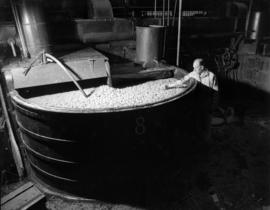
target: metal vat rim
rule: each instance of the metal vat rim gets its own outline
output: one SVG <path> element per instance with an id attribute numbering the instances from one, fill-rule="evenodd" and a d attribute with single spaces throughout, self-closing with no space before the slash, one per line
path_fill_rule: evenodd
<path id="1" fill-rule="evenodd" d="M 51 107 L 47 107 L 39 106 L 39 105 L 28 102 L 27 99 L 25 99 L 19 95 L 19 93 L 15 90 L 10 91 L 10 95 L 15 105 L 19 104 L 21 106 L 30 108 L 36 110 L 46 112 L 56 113 L 83 114 L 97 114 L 106 113 L 131 111 L 145 109 L 159 106 L 176 100 L 183 97 L 191 92 L 195 89 L 197 85 L 197 81 L 193 79 L 191 79 L 191 83 L 187 89 L 183 92 L 173 97 L 168 98 L 158 102 L 149 104 L 136 106 L 120 108 L 118 109 L 113 108 L 101 109 L 71 109 L 63 108 Z"/>

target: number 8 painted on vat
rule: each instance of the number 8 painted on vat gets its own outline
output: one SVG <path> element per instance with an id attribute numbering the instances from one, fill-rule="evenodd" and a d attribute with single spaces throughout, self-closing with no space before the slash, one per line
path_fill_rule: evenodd
<path id="1" fill-rule="evenodd" d="M 136 118 L 136 122 L 135 133 L 138 135 L 142 135 L 146 132 L 145 121 L 144 117 L 141 116 Z"/>

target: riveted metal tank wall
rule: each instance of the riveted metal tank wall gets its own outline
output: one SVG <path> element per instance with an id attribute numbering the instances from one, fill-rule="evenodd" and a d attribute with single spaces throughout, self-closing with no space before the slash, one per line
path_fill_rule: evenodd
<path id="1" fill-rule="evenodd" d="M 50 51 L 49 37 L 46 23 L 44 13 L 43 14 L 42 2 L 39 0 L 23 0 L 20 4 L 20 11 L 23 30 L 26 41 L 27 47 L 31 57 L 35 56 L 37 54 L 41 51 L 43 50 Z"/>

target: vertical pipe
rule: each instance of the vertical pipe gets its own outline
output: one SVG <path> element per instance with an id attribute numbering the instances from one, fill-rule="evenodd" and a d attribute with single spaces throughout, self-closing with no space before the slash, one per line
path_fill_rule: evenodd
<path id="1" fill-rule="evenodd" d="M 175 0 L 174 9 L 173 17 L 172 24 L 173 28 L 174 26 L 176 13 L 177 4 L 178 0 Z"/>
<path id="2" fill-rule="evenodd" d="M 110 69 L 110 65 L 108 60 L 105 60 L 105 66 L 107 77 L 107 84 L 110 88 L 111 87 L 113 86 L 111 73 Z"/>
<path id="3" fill-rule="evenodd" d="M 251 13 L 251 12 L 253 4 L 253 0 L 250 0 L 249 3 L 248 13 L 247 14 L 245 28 L 245 35 L 247 38 L 248 33 L 248 29 Z"/>
<path id="4" fill-rule="evenodd" d="M 170 0 L 168 0 L 167 11 L 167 26 L 171 25 L 170 24 Z"/>
<path id="5" fill-rule="evenodd" d="M 163 38 L 163 46 L 162 50 L 163 48 L 162 57 L 165 58 L 166 48 L 167 33 L 168 28 L 166 27 L 164 27 Z"/>
<path id="6" fill-rule="evenodd" d="M 164 27 L 165 23 L 165 0 L 163 0 L 162 13 L 162 24 Z"/>
<path id="7" fill-rule="evenodd" d="M 42 1 L 40 0 L 22 0 L 22 4 L 20 6 L 20 12 L 22 27 L 24 33 L 27 46 L 30 57 L 34 57 L 38 54 L 43 50 L 44 50 L 49 53 L 51 47 L 49 39 L 49 33 L 43 8 Z"/>
<path id="8" fill-rule="evenodd" d="M 238 15 L 236 18 L 235 16 L 234 25 L 234 32 L 237 32 L 239 20 L 239 19 Z"/>
<path id="9" fill-rule="evenodd" d="M 26 43 L 22 28 L 19 18 L 18 12 L 16 6 L 13 1 L 14 0 L 10 0 L 12 10 L 14 17 L 18 32 L 19 38 L 21 42 L 23 54 L 23 55 L 26 59 L 28 56 L 28 51 L 26 45 Z"/>
<path id="10" fill-rule="evenodd" d="M 177 52 L 176 65 L 179 66 L 180 49 L 181 33 L 181 24 L 182 8 L 182 0 L 179 0 L 179 9 L 178 13 L 179 11 L 178 18 L 178 29 L 177 44 Z"/>
<path id="11" fill-rule="evenodd" d="M 157 0 L 154 0 L 154 18 L 156 18 L 157 8 Z"/>
<path id="12" fill-rule="evenodd" d="M 9 38 L 8 43 L 10 46 L 11 47 L 13 56 L 16 57 L 17 56 L 15 48 L 15 41 L 13 39 L 10 39 Z"/>

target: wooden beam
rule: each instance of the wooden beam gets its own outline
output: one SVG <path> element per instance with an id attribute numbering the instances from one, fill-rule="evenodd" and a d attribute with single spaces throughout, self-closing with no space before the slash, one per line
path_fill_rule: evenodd
<path id="1" fill-rule="evenodd" d="M 1 199 L 1 209 L 4 210 L 14 210 L 21 209 L 19 210 L 36 209 L 40 209 L 40 204 L 44 205 L 45 207 L 45 202 L 43 203 L 40 202 L 45 199 L 45 195 L 31 182 L 28 182 L 18 188 L 5 196 L 4 195 Z"/>
<path id="2" fill-rule="evenodd" d="M 24 174 L 24 167 L 22 159 L 19 148 L 16 141 L 13 129 L 11 123 L 8 113 L 7 107 L 5 101 L 4 94 L 1 85 L 0 86 L 0 99 L 2 107 L 3 112 L 4 114 L 7 127 L 11 146 L 12 153 L 16 166 L 19 177 L 22 178 Z"/>

